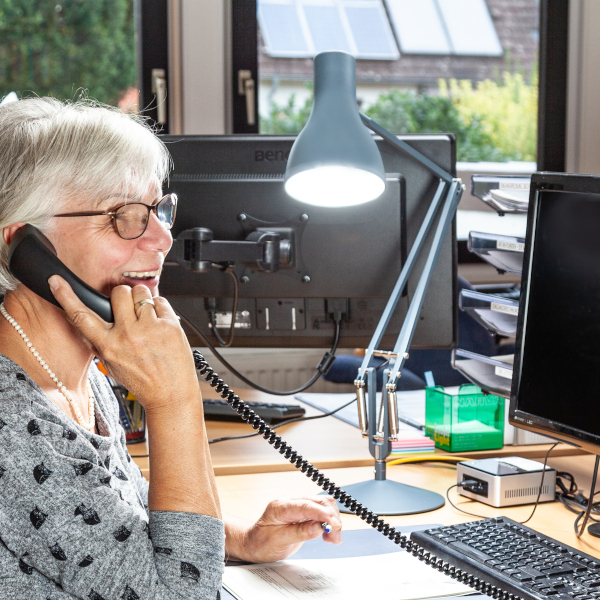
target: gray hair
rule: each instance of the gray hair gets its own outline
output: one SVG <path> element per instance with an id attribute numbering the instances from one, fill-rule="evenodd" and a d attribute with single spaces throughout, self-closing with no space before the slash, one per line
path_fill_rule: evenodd
<path id="1" fill-rule="evenodd" d="M 32 224 L 42 230 L 48 230 L 51 217 L 59 212 L 66 199 L 85 196 L 92 202 L 122 194 L 141 199 L 166 179 L 170 165 L 170 157 L 165 147 L 142 118 L 126 114 L 114 108 L 104 106 L 89 100 L 65 103 L 52 98 L 30 98 L 0 106 L 0 232 L 7 226 L 20 222 Z M 18 282 L 8 270 L 8 246 L 0 235 L 0 295 L 16 288 Z"/>

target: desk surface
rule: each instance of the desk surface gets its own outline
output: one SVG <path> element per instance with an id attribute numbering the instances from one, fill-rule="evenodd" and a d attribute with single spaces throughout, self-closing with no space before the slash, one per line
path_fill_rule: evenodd
<path id="1" fill-rule="evenodd" d="M 283 496 L 305 496 L 318 494 L 321 489 L 300 472 L 274 472 L 270 473 L 222 476 L 216 477 L 223 511 L 253 521 L 258 518 L 270 500 Z M 526 525 L 542 533 L 587 553 L 600 558 L 600 540 L 586 533 L 578 541 L 572 528 L 576 515 L 570 512 L 559 502 L 539 504 L 535 514 Z M 447 489 L 456 482 L 456 469 L 448 465 L 430 464 L 422 465 L 400 465 L 388 467 L 387 474 L 389 479 L 435 491 L 445 496 Z M 435 511 L 421 514 L 398 517 L 387 517 L 390 523 L 401 530 L 403 525 L 424 524 L 453 524 L 475 520 L 475 517 L 458 512 L 446 502 L 445 506 Z M 589 455 L 574 457 L 556 456 L 552 454 L 548 463 L 558 470 L 572 472 L 579 487 L 589 494 L 594 457 Z M 506 516 L 517 521 L 524 521 L 531 513 L 533 505 L 496 509 L 460 496 L 453 490 L 449 493 L 453 503 L 467 511 L 487 517 Z M 341 469 L 326 469 L 326 475 L 342 487 L 349 484 L 368 480 L 373 477 L 373 468 L 358 467 Z M 342 515 L 343 527 L 348 530 L 370 527 L 354 515 Z"/>
<path id="2" fill-rule="evenodd" d="M 373 460 L 368 449 L 368 440 L 361 437 L 358 429 L 334 417 L 290 424 L 278 430 L 284 439 L 318 468 L 324 469 L 373 466 Z M 227 441 L 211 445 L 212 462 L 216 475 L 231 475 L 295 470 L 293 466 L 259 436 L 251 438 Z M 545 445 L 525 446 L 508 446 L 501 450 L 460 453 L 473 458 L 479 458 L 502 455 L 517 455 L 529 458 L 542 458 L 549 446 Z M 207 421 L 208 439 L 251 433 L 252 429 L 243 423 Z M 275 397 L 253 390 L 236 390 L 243 400 L 302 404 L 306 410 L 306 417 L 323 413 L 290 397 Z M 582 454 L 581 449 L 561 443 L 553 452 L 553 456 Z M 128 446 L 131 456 L 148 454 L 146 443 Z M 148 478 L 148 458 L 138 458 L 136 462 Z M 215 397 L 215 393 L 207 386 L 201 385 L 205 397 Z M 442 454 L 449 455 L 442 451 L 436 451 Z"/>

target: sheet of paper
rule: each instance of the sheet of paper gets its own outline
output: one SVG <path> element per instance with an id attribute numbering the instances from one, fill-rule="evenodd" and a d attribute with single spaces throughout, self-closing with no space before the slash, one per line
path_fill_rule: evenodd
<path id="1" fill-rule="evenodd" d="M 226 567 L 222 585 L 240 600 L 346 600 L 350 598 L 370 598 L 375 595 L 390 600 L 411 600 L 469 594 L 474 590 L 457 582 L 404 552 L 351 558 L 288 560 L 275 563 Z"/>

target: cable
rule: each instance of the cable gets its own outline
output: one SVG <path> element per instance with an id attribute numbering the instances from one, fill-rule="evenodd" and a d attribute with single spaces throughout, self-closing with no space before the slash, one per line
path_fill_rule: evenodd
<path id="1" fill-rule="evenodd" d="M 578 528 L 578 524 L 581 517 L 584 513 L 580 514 L 577 518 L 574 525 L 576 534 L 579 539 L 585 530 L 593 505 L 593 499 L 595 492 L 598 469 L 600 462 L 600 456 L 596 456 L 595 464 L 593 473 L 591 486 L 590 493 L 590 497 L 587 503 L 584 520 L 580 531 Z"/>
<path id="2" fill-rule="evenodd" d="M 212 266 L 220 268 L 225 272 L 231 275 L 234 287 L 234 292 L 232 314 L 231 324 L 227 342 L 224 341 L 219 333 L 216 325 L 215 312 L 214 310 L 209 310 L 209 319 L 212 326 L 213 335 L 215 336 L 220 347 L 230 347 L 234 340 L 237 311 L 239 292 L 237 277 L 230 264 L 223 270 L 221 265 L 216 264 Z"/>
<path id="3" fill-rule="evenodd" d="M 446 457 L 439 455 L 422 455 L 424 456 L 413 457 L 409 457 L 397 459 L 387 462 L 387 466 L 424 462 L 436 462 L 455 465 L 463 461 L 471 460 L 473 459 L 462 457 Z"/>
<path id="4" fill-rule="evenodd" d="M 272 431 L 283 426 L 298 422 L 318 419 L 330 416 L 345 408 L 357 400 L 354 397 L 352 400 L 341 406 L 329 412 L 317 415 L 306 417 L 297 417 L 283 421 L 271 427 Z M 217 442 L 253 437 L 261 434 L 259 432 L 255 432 L 253 433 L 235 436 L 229 436 L 220 438 L 216 438 L 208 441 L 208 444 L 219 443 Z"/>
<path id="5" fill-rule="evenodd" d="M 543 466 L 541 482 L 539 487 L 538 494 L 537 498 L 532 511 L 530 515 L 526 520 L 521 522 L 521 524 L 527 523 L 533 516 L 537 508 L 543 487 L 543 484 L 546 471 L 546 467 L 548 459 L 550 452 L 558 445 L 558 441 L 549 448 L 545 456 L 544 464 Z"/>
<path id="6" fill-rule="evenodd" d="M 491 596 L 497 600 L 517 600 L 515 595 L 488 583 L 484 580 L 444 561 L 418 545 L 360 503 L 332 481 L 300 455 L 270 427 L 248 406 L 240 399 L 209 365 L 199 351 L 193 350 L 194 360 L 199 374 L 216 390 L 227 403 L 271 445 L 292 464 L 326 492 L 372 527 L 415 557 L 454 579 L 470 586 L 481 592 Z"/>
<path id="7" fill-rule="evenodd" d="M 206 344 L 220 362 L 236 376 L 246 384 L 262 392 L 280 396 L 293 395 L 301 392 L 307 389 L 315 383 L 323 373 L 326 373 L 332 362 L 339 343 L 341 326 L 341 319 L 335 322 L 335 331 L 333 344 L 331 350 L 325 353 L 317 368 L 317 371 L 309 381 L 297 389 L 288 391 L 278 391 L 265 388 L 253 382 L 247 378 L 236 369 L 221 355 L 203 332 L 190 321 L 179 309 L 174 309 L 181 318 Z"/>

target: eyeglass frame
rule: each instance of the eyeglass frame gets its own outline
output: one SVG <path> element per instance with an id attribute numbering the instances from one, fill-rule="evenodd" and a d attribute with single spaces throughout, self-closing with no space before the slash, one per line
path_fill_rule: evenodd
<path id="1" fill-rule="evenodd" d="M 117 206 L 109 211 L 88 211 L 69 213 L 64 213 L 53 215 L 55 217 L 72 217 L 95 216 L 110 216 L 116 232 L 122 239 L 129 240 L 137 239 L 145 233 L 150 219 L 150 213 L 154 212 L 160 223 L 164 225 L 166 230 L 171 230 L 175 221 L 178 199 L 177 194 L 173 193 L 169 193 L 164 195 L 157 203 L 150 205 L 140 202 L 127 202 Z M 116 212 L 126 206 L 141 205 L 148 209 L 148 219 L 143 230 L 138 236 L 131 238 L 124 238 L 120 233 L 116 224 Z M 170 227 L 166 227 L 166 225 L 158 216 L 158 206 L 168 197 L 174 198 L 174 207 L 173 222 Z"/>

